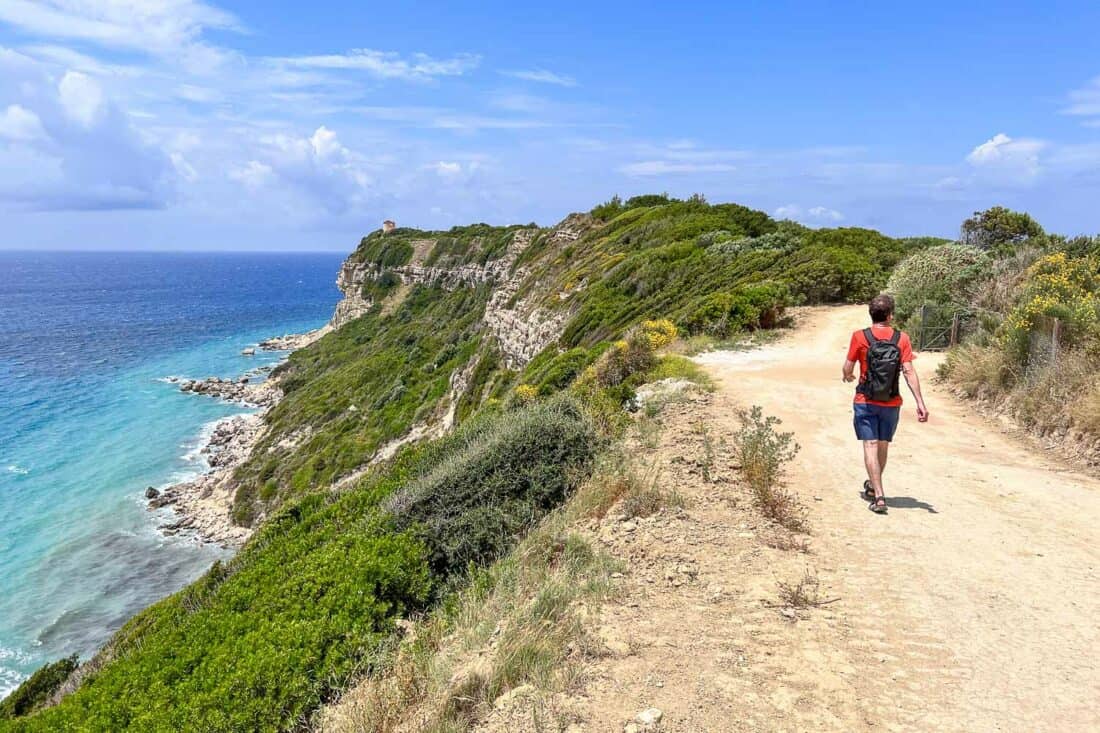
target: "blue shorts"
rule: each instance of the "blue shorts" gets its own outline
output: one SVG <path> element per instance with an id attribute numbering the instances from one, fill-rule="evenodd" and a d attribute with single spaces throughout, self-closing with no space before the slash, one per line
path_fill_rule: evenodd
<path id="1" fill-rule="evenodd" d="M 892 441 L 897 428 L 900 416 L 900 407 L 891 407 L 869 404 L 855 403 L 854 408 L 854 426 L 857 439 L 862 441 L 871 440 Z"/>

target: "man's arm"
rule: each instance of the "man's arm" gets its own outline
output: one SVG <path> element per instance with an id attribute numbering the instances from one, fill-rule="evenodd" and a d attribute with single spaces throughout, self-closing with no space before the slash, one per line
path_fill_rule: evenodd
<path id="1" fill-rule="evenodd" d="M 850 382 L 856 379 L 854 370 L 855 368 L 856 362 L 850 359 L 846 359 L 842 369 L 842 378 L 844 382 Z"/>
<path id="2" fill-rule="evenodd" d="M 923 399 L 919 378 L 912 361 L 909 361 L 902 364 L 903 373 L 907 383 L 917 403 L 917 415 L 920 422 L 927 421 L 929 414 Z"/>

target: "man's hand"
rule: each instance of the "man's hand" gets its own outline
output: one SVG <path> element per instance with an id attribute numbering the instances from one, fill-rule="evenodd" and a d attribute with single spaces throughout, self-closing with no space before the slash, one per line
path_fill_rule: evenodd
<path id="1" fill-rule="evenodd" d="M 844 382 L 851 382 L 856 380 L 855 372 L 855 362 L 850 360 L 846 360 L 843 365 L 842 370 L 842 378 Z"/>
<path id="2" fill-rule="evenodd" d="M 926 406 L 922 402 L 917 404 L 917 417 L 919 422 L 923 423 L 928 421 L 929 417 L 929 412 Z"/>

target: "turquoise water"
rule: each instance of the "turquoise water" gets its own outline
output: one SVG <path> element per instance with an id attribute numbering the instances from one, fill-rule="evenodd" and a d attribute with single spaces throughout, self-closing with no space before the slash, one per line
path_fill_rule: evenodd
<path id="1" fill-rule="evenodd" d="M 187 537 L 165 538 L 155 528 L 170 515 L 148 511 L 142 494 L 147 486 L 163 486 L 193 476 L 207 467 L 198 451 L 212 422 L 244 409 L 201 396 L 183 394 L 164 377 L 235 376 L 285 357 L 273 352 L 244 358 L 240 350 L 270 336 L 308 330 L 325 323 L 340 295 L 333 284 L 342 256 L 336 255 L 0 253 L 0 697 L 41 664 L 75 652 L 87 658 L 133 613 L 185 585 L 227 552 Z"/>

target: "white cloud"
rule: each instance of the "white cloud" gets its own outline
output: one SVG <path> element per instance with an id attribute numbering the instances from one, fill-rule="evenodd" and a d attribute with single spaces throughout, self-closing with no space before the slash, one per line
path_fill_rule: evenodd
<path id="1" fill-rule="evenodd" d="M 88 42 L 108 47 L 142 51 L 158 55 L 166 55 L 200 66 L 209 64 L 223 53 L 219 50 L 199 40 L 205 29 L 238 30 L 241 26 L 232 14 L 197 0 L 3 0 L 0 4 L 0 20 L 31 34 L 52 38 Z"/>
<path id="2" fill-rule="evenodd" d="M 446 179 L 454 179 L 461 176 L 463 172 L 462 166 L 459 162 L 438 161 L 433 167 L 440 177 Z"/>
<path id="3" fill-rule="evenodd" d="M 808 210 L 809 217 L 813 219 L 834 222 L 838 222 L 844 219 L 843 214 L 836 210 L 822 206 L 815 206 Z"/>
<path id="4" fill-rule="evenodd" d="M 834 223 L 842 221 L 845 217 L 842 213 L 834 209 L 819 205 L 805 209 L 799 205 L 794 203 L 777 207 L 773 212 L 773 217 L 777 219 L 786 219 L 798 221 L 808 224 Z"/>
<path id="5" fill-rule="evenodd" d="M 80 72 L 69 71 L 62 78 L 58 87 L 59 97 L 61 104 L 69 118 L 87 128 L 93 126 L 103 115 L 105 108 L 105 100 L 102 88 L 94 79 Z"/>
<path id="6" fill-rule="evenodd" d="M 258 188 L 273 180 L 273 167 L 255 160 L 251 160 L 245 166 L 231 170 L 228 175 L 231 179 L 242 183 L 246 186 L 253 189 Z"/>
<path id="7" fill-rule="evenodd" d="M 1039 156 L 1049 145 L 1044 141 L 1033 139 L 1014 139 L 1003 133 L 998 133 L 985 142 L 975 147 L 966 157 L 966 161 L 978 172 L 995 176 L 1004 182 L 1025 182 L 1037 176 L 1041 170 Z"/>
<path id="8" fill-rule="evenodd" d="M 14 141 L 30 141 L 42 139 L 46 136 L 38 115 L 17 104 L 11 104 L 0 116 L 0 138 L 5 138 Z"/>
<path id="9" fill-rule="evenodd" d="M 642 177 L 664 175 L 732 172 L 738 169 L 729 163 L 713 162 L 680 162 L 665 160 L 649 160 L 628 164 L 621 167 L 620 171 L 629 176 Z"/>
<path id="10" fill-rule="evenodd" d="M 534 69 L 530 70 L 507 70 L 499 72 L 506 76 L 526 81 L 555 85 L 565 87 L 574 87 L 578 85 L 577 81 L 572 77 L 560 74 L 543 69 Z"/>
<path id="11" fill-rule="evenodd" d="M 1087 126 L 1094 127 L 1100 125 L 1100 77 L 1095 77 L 1082 88 L 1069 92 L 1069 105 L 1062 109 L 1063 114 L 1088 118 L 1082 123 Z"/>
<path id="12" fill-rule="evenodd" d="M 441 115 L 430 122 L 430 127 L 464 132 L 473 132 L 484 129 L 507 130 L 536 129 L 554 127 L 555 123 L 539 119 L 497 117 L 474 115 Z"/>
<path id="13" fill-rule="evenodd" d="M 196 170 L 184 156 L 178 152 L 171 152 L 169 157 L 177 173 L 187 182 L 192 183 L 198 180 L 199 176 Z"/>
<path id="14" fill-rule="evenodd" d="M 307 195 L 317 204 L 330 213 L 339 214 L 364 204 L 372 193 L 373 180 L 369 172 L 370 163 L 366 158 L 343 145 L 335 132 L 321 125 L 308 137 L 299 137 L 282 134 L 269 136 L 262 140 L 264 160 L 252 160 L 243 168 L 231 173 L 230 177 L 252 188 L 278 182 Z"/>
<path id="15" fill-rule="evenodd" d="M 29 58 L 0 48 L 0 93 L 20 100 L 8 106 L 0 116 L 0 134 L 10 142 L 6 148 L 0 148 L 0 202 L 23 208 L 46 210 L 83 210 L 157 208 L 164 206 L 174 193 L 174 183 L 187 167 L 174 165 L 168 155 L 131 126 L 129 117 L 114 104 L 96 80 L 82 72 L 67 71 L 58 80 L 46 68 Z"/>
<path id="16" fill-rule="evenodd" d="M 403 58 L 400 54 L 369 49 L 356 49 L 347 53 L 273 58 L 269 61 L 278 67 L 291 68 L 360 71 L 379 78 L 420 81 L 445 76 L 460 76 L 476 68 L 480 63 L 480 56 L 472 54 L 459 54 L 449 59 L 436 59 L 421 53 L 414 54 L 409 58 Z"/>

